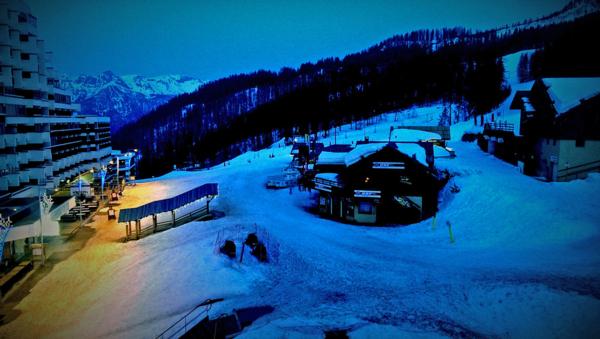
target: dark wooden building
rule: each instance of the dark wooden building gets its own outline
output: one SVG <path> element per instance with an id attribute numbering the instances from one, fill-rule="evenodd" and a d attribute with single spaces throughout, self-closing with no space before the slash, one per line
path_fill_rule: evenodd
<path id="1" fill-rule="evenodd" d="M 529 92 L 523 93 L 511 103 L 511 107 L 520 109 L 521 113 L 520 126 L 520 133 L 522 137 L 522 145 L 521 160 L 527 174 L 542 177 L 549 181 L 564 181 L 584 177 L 590 172 L 600 170 L 600 78 L 546 78 L 535 81 Z"/>
<path id="2" fill-rule="evenodd" d="M 318 192 L 318 208 L 320 214 L 350 222 L 373 224 L 397 223 L 408 224 L 417 222 L 435 214 L 438 206 L 438 193 L 447 180 L 440 177 L 433 166 L 433 145 L 426 143 L 370 143 L 357 145 L 351 152 L 322 152 L 315 166 L 316 174 L 313 185 Z"/>

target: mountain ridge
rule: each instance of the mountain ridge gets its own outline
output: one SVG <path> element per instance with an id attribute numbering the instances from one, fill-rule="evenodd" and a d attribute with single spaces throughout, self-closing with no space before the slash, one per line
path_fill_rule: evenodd
<path id="1" fill-rule="evenodd" d="M 111 128 L 114 133 L 124 125 L 138 119 L 153 109 L 167 102 L 175 96 L 192 92 L 199 88 L 204 82 L 189 76 L 173 74 L 153 76 L 147 76 L 131 74 L 125 75 L 118 75 L 108 70 L 96 75 L 80 75 L 76 77 L 62 76 L 61 81 L 62 86 L 73 93 L 73 101 L 81 103 L 81 114 L 103 115 L 111 117 Z"/>

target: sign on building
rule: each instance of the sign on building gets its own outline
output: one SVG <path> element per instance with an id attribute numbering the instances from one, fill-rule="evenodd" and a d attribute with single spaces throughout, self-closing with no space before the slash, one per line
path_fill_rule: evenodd
<path id="1" fill-rule="evenodd" d="M 373 162 L 372 168 L 375 169 L 398 170 L 405 169 L 405 163 L 403 162 Z"/>
<path id="2" fill-rule="evenodd" d="M 372 198 L 374 199 L 381 198 L 381 191 L 363 190 L 355 190 L 354 193 L 354 197 L 359 198 Z"/>

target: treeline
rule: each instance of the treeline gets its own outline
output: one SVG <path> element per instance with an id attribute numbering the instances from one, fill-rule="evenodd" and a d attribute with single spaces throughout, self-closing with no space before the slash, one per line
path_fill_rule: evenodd
<path id="1" fill-rule="evenodd" d="M 143 176 L 158 175 L 177 167 L 199 164 L 206 166 L 226 160 L 250 149 L 258 149 L 294 131 L 305 133 L 327 128 L 395 109 L 442 100 L 464 104 L 474 114 L 484 113 L 496 106 L 508 93 L 508 89 L 503 87 L 503 73 L 502 56 L 522 49 L 554 46 L 567 32 L 583 34 L 592 26 L 597 29 L 598 15 L 592 15 L 576 22 L 522 30 L 500 36 L 493 31 L 473 33 L 461 28 L 429 31 L 425 30 L 394 37 L 368 49 L 341 59 L 331 58 L 301 65 L 298 69 L 285 68 L 276 73 L 264 71 L 233 76 L 206 84 L 196 92 L 177 97 L 136 122 L 126 126 L 112 138 L 115 148 L 139 148 L 142 152 L 141 172 Z"/>

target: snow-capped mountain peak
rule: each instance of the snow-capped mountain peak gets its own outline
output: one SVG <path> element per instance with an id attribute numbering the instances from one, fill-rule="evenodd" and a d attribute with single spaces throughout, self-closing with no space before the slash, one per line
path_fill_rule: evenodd
<path id="1" fill-rule="evenodd" d="M 112 122 L 112 128 L 114 132 L 126 123 L 136 120 L 159 105 L 163 104 L 176 95 L 193 92 L 201 86 L 203 82 L 192 77 L 179 75 L 166 75 L 154 76 L 130 75 L 120 76 L 108 70 L 96 75 L 81 75 L 75 78 L 71 78 L 65 75 L 62 79 L 63 86 L 72 91 L 75 101 L 81 104 L 81 110 L 83 114 L 99 114 L 111 116 Z"/>

